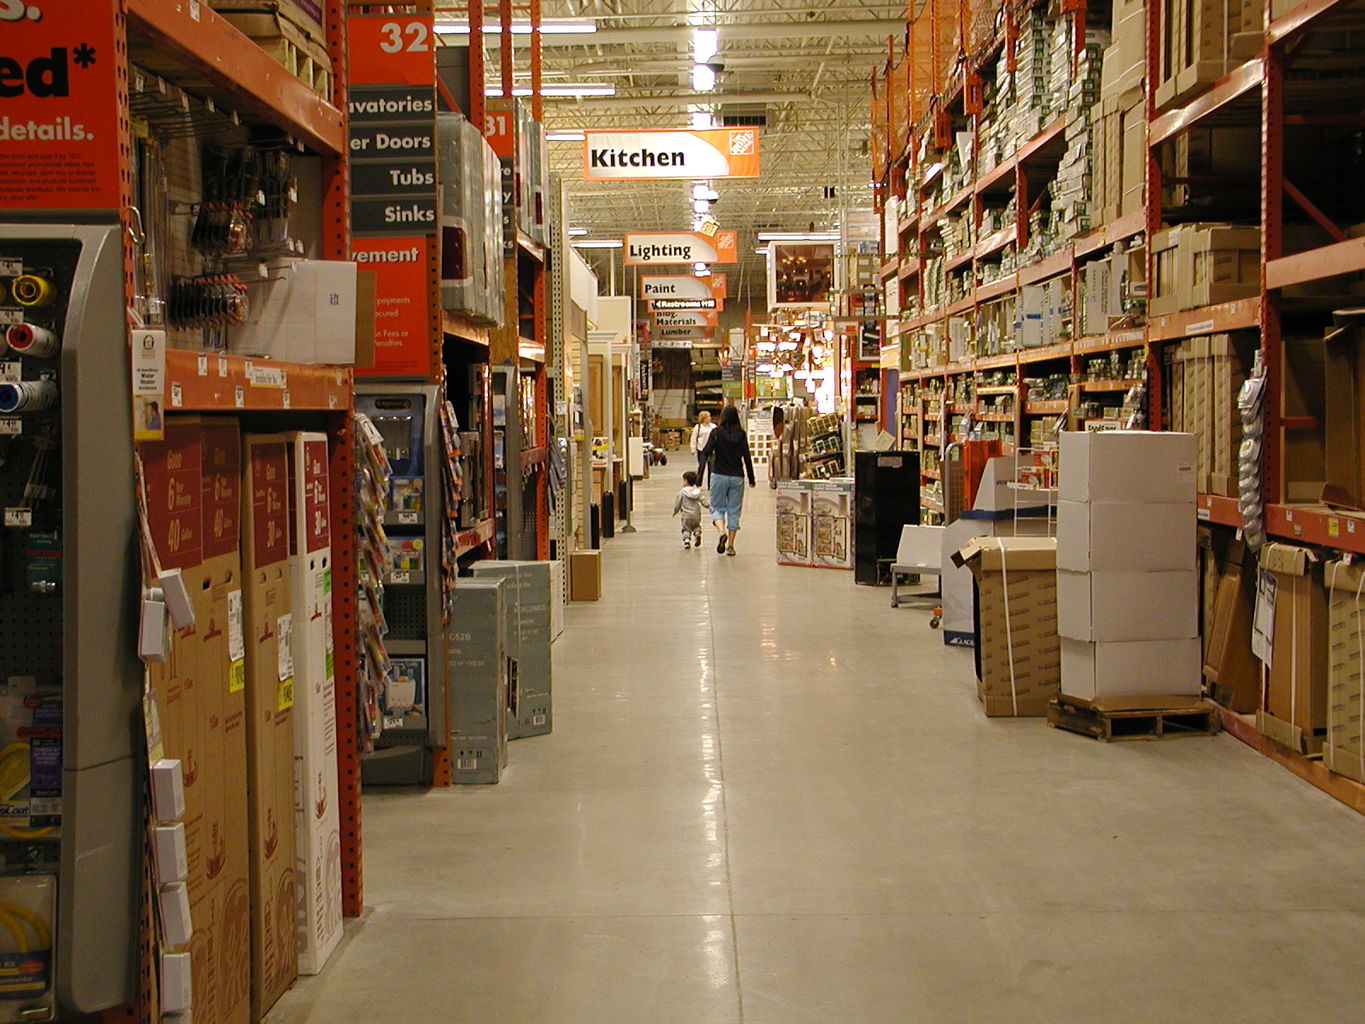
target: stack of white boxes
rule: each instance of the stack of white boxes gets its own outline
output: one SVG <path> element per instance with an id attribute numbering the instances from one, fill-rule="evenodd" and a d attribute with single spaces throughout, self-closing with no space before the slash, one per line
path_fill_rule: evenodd
<path id="1" fill-rule="evenodd" d="M 1112 697 L 1199 696 L 1201 688 L 1195 500 L 1197 440 L 1191 433 L 1114 431 L 1110 432 L 1070 432 L 1061 434 L 1058 533 L 1058 626 L 1061 639 L 1061 687 L 1064 698 L 1088 703 Z"/>
<path id="2" fill-rule="evenodd" d="M 518 663 L 515 685 L 509 679 L 508 739 L 514 739 L 545 734 L 552 731 L 551 703 L 552 683 L 552 610 L 559 599 L 553 590 L 556 581 L 553 567 L 562 562 L 487 560 L 473 563 L 472 571 L 475 578 L 504 578 L 507 582 L 507 655 Z"/>

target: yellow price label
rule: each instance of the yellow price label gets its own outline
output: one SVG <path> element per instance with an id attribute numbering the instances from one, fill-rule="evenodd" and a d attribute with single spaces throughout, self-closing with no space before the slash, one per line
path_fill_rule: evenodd
<path id="1" fill-rule="evenodd" d="M 238 659 L 230 662 L 229 679 L 229 692 L 234 693 L 241 692 L 245 687 L 245 663 L 244 659 Z"/>
<path id="2" fill-rule="evenodd" d="M 277 711 L 281 712 L 287 710 L 293 706 L 294 702 L 294 680 L 292 676 L 278 683 L 277 694 Z"/>

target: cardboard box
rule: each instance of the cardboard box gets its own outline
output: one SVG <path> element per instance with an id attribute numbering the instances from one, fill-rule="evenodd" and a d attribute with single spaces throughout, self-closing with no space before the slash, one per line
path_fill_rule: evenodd
<path id="1" fill-rule="evenodd" d="M 290 599 L 293 618 L 291 644 L 294 663 L 294 793 L 296 877 L 299 883 L 298 944 L 300 974 L 317 974 L 340 941 L 342 932 L 340 819 L 333 661 L 329 456 L 326 434 L 295 431 L 287 435 L 289 461 Z"/>
<path id="2" fill-rule="evenodd" d="M 1048 537 L 987 537 L 974 540 L 952 556 L 954 564 L 970 568 L 976 583 L 977 605 L 977 655 L 978 694 L 988 716 L 1045 716 L 1047 702 L 1059 693 L 1060 667 L 1057 627 L 1056 542 Z"/>
<path id="3" fill-rule="evenodd" d="M 1336 332 L 1329 331 L 1324 345 L 1325 409 L 1325 477 L 1327 483 L 1346 492 L 1359 508 L 1365 501 L 1365 461 L 1360 453 L 1365 452 L 1365 330 L 1347 329 Z"/>
<path id="4" fill-rule="evenodd" d="M 1184 572 L 1087 572 L 1059 571 L 1057 581 L 1058 623 L 1060 635 L 1073 639 L 1100 642 L 1198 638 L 1198 574 L 1192 568 Z"/>
<path id="5" fill-rule="evenodd" d="M 1259 294 L 1261 233 L 1259 228 L 1214 224 L 1189 223 L 1153 234 L 1154 269 L 1155 279 L 1148 310 L 1154 315 L 1162 315 L 1252 296 Z"/>
<path id="6" fill-rule="evenodd" d="M 1124 571 L 1163 572 L 1189 570 L 1195 563 L 1197 520 L 1185 503 L 1092 502 L 1062 501 L 1058 507 L 1057 530 L 1057 565 L 1059 569 L 1075 571 Z"/>
<path id="7" fill-rule="evenodd" d="M 1166 431 L 1116 431 L 1064 431 L 1060 438 L 1059 498 L 1064 501 L 1186 503 L 1192 507 L 1196 496 L 1197 439 L 1193 435 Z"/>
<path id="8" fill-rule="evenodd" d="M 288 444 L 284 435 L 247 435 L 244 486 L 245 642 L 250 863 L 251 999 L 253 1019 L 261 1019 L 298 975 L 297 898 L 294 798 L 294 674 L 290 593 Z"/>
<path id="9" fill-rule="evenodd" d="M 601 576 L 601 551 L 594 549 L 581 549 L 571 553 L 569 557 L 570 597 L 572 601 L 595 601 L 600 599 L 602 583 Z"/>
<path id="10" fill-rule="evenodd" d="M 1327 723 L 1326 706 L 1328 682 L 1328 603 L 1321 560 L 1310 549 L 1274 542 L 1264 545 L 1260 554 L 1261 569 L 1272 574 L 1276 583 L 1270 669 L 1265 694 L 1264 717 L 1273 737 L 1304 754 L 1319 753 Z"/>
<path id="11" fill-rule="evenodd" d="M 1247 555 L 1245 544 L 1239 540 L 1230 545 L 1220 580 L 1212 624 L 1206 623 L 1203 673 L 1213 699 L 1234 711 L 1245 714 L 1257 711 L 1261 703 L 1261 666 L 1251 649 L 1251 635 L 1254 607 L 1255 575 L 1254 566 L 1243 565 Z"/>
<path id="12" fill-rule="evenodd" d="M 447 683 L 449 690 L 449 748 L 455 784 L 497 783 L 507 763 L 508 661 L 505 643 L 508 613 L 505 578 L 495 576 L 461 579 L 453 592 L 452 624 L 447 637 Z"/>
<path id="13" fill-rule="evenodd" d="M 356 339 L 358 331 L 357 268 L 353 262 L 287 259 L 270 264 L 267 279 L 256 284 L 251 294 L 247 322 L 229 333 L 230 350 L 239 354 L 307 363 L 348 365 L 356 363 Z"/>
<path id="14" fill-rule="evenodd" d="M 1062 637 L 1060 641 L 1061 665 L 1061 691 L 1066 697 L 1089 702 L 1101 697 L 1154 695 L 1197 696 L 1201 693 L 1199 667 L 1200 641 L 1196 638 L 1135 641 L 1131 642 L 1091 642 Z"/>
<path id="15" fill-rule="evenodd" d="M 1365 662 L 1361 659 L 1365 646 L 1365 565 L 1333 561 L 1326 566 L 1325 579 L 1329 594 L 1327 737 L 1324 747 L 1324 760 L 1328 769 L 1365 783 Z"/>
<path id="16" fill-rule="evenodd" d="M 220 12 L 256 12 L 265 11 L 277 14 L 325 45 L 324 18 L 324 4 L 319 0 L 209 0 L 208 6 Z"/>

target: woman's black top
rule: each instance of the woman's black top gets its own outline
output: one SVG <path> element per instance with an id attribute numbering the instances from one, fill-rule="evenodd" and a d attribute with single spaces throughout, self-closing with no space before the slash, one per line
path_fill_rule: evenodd
<path id="1" fill-rule="evenodd" d="M 741 427 L 718 427 L 712 431 L 702 452 L 702 457 L 711 459 L 711 474 L 748 478 L 749 486 L 755 486 L 755 476 L 746 432 Z"/>

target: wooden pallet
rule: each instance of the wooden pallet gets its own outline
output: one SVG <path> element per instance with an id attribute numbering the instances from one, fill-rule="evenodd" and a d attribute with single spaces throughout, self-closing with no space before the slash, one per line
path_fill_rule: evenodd
<path id="1" fill-rule="evenodd" d="M 1048 701 L 1047 719 L 1050 726 L 1085 735 L 1107 742 L 1126 740 L 1154 740 L 1193 736 L 1208 736 L 1218 733 L 1220 726 L 1219 708 L 1211 702 L 1187 698 L 1148 697 L 1144 698 L 1112 698 L 1087 704 L 1063 698 Z"/>

